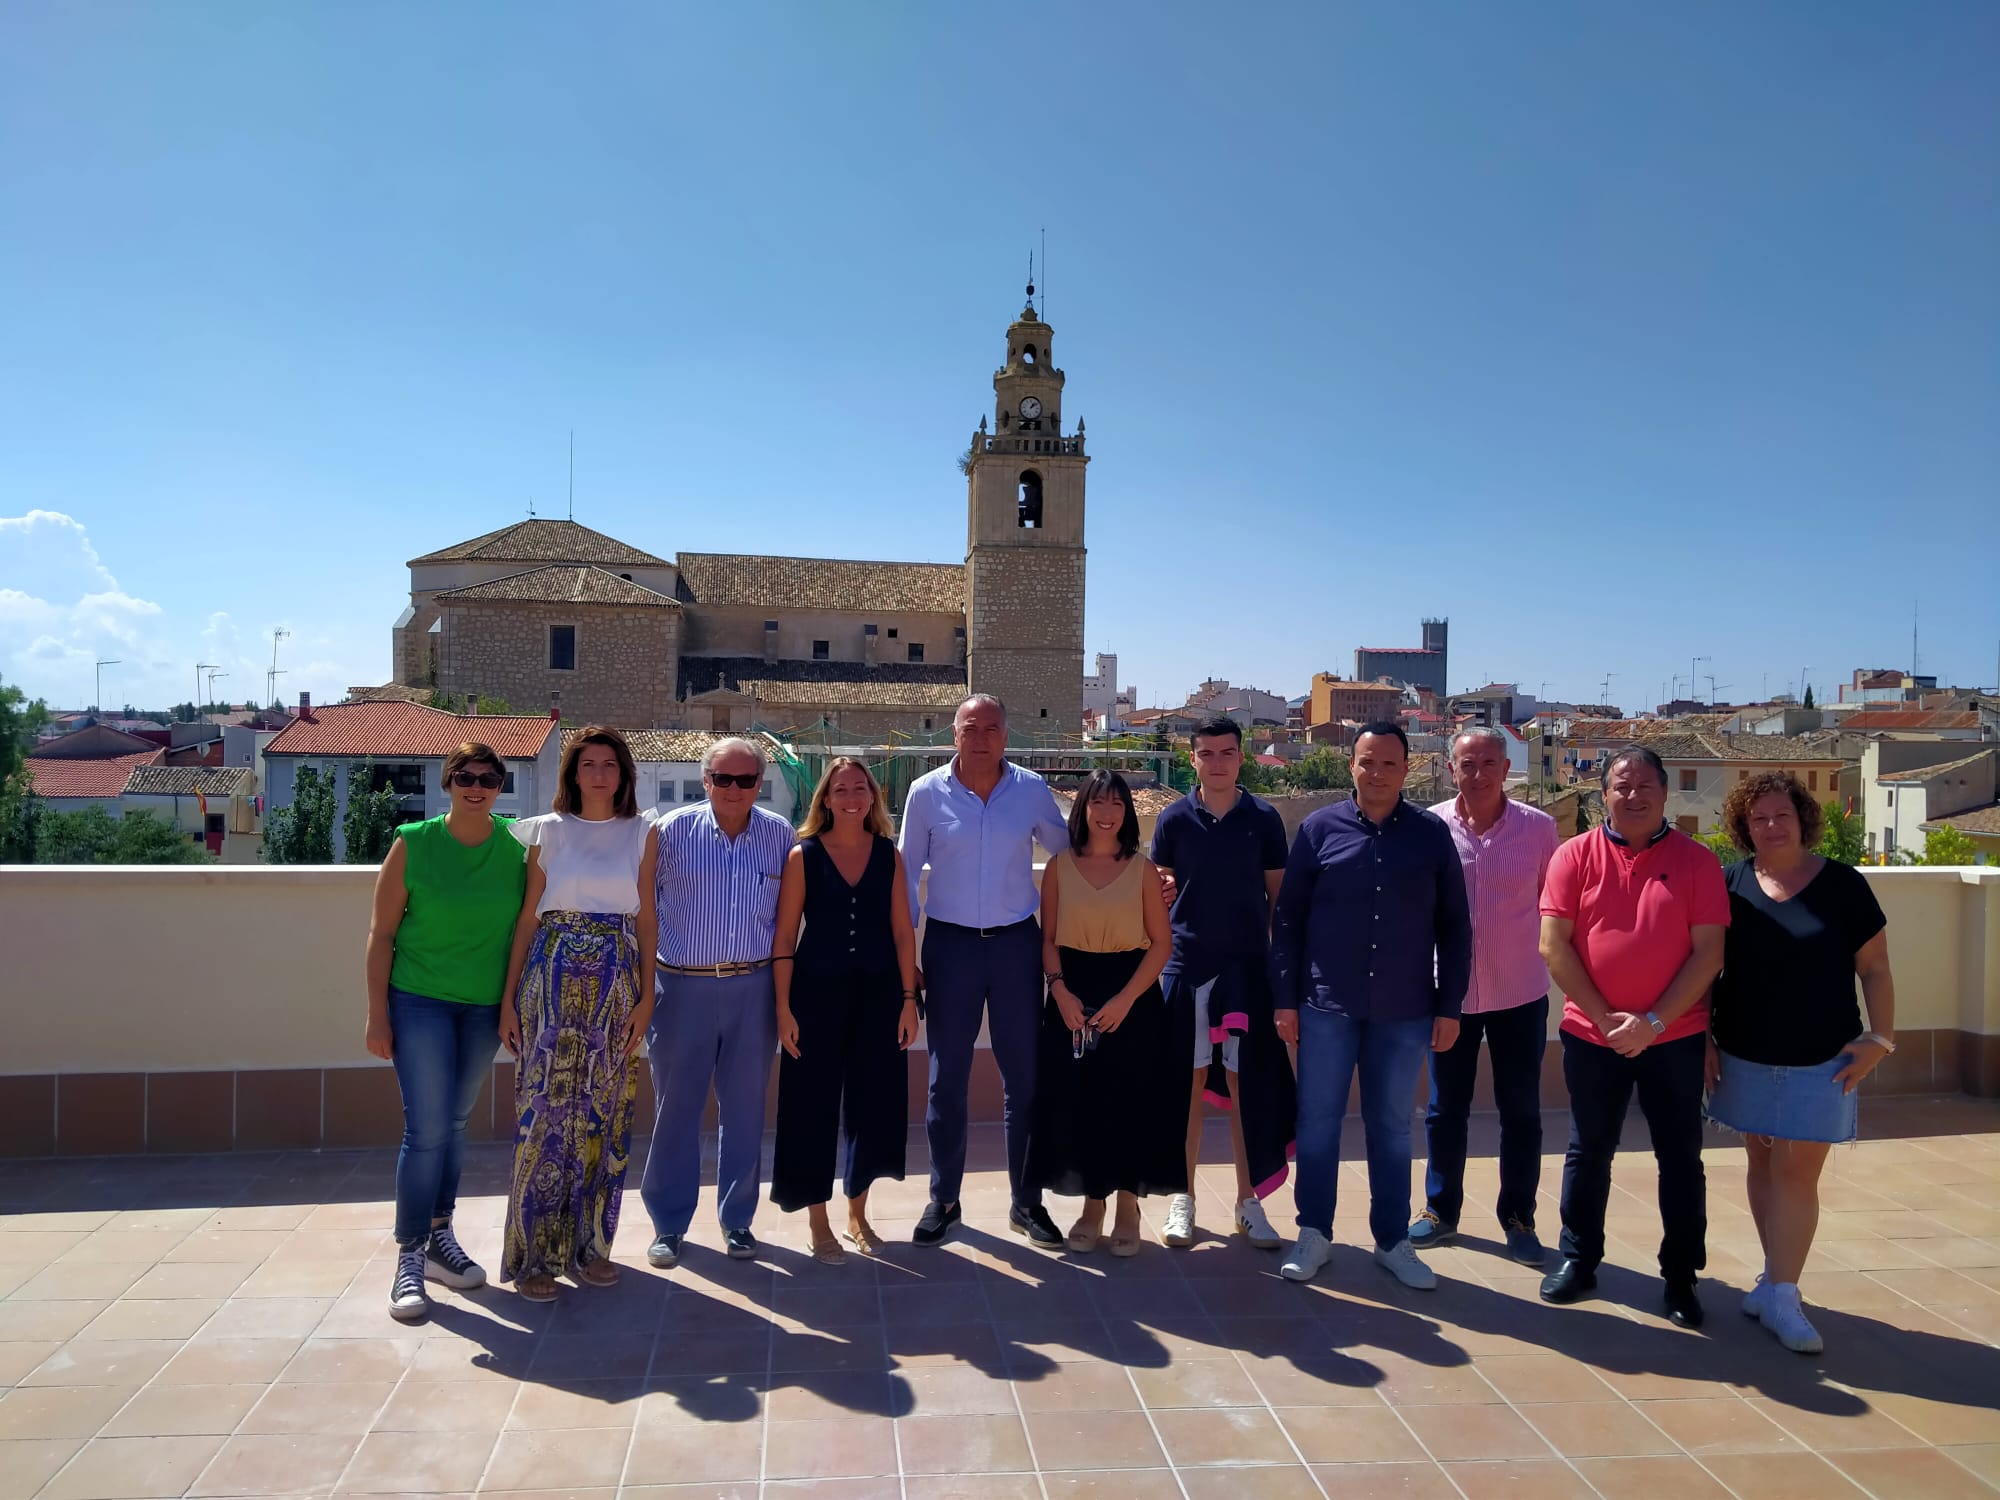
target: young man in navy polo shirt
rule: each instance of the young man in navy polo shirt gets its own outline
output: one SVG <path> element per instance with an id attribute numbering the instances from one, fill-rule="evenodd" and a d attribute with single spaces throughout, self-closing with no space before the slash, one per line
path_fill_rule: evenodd
<path id="1" fill-rule="evenodd" d="M 1187 796 L 1160 814 L 1150 856 L 1172 879 L 1173 953 L 1161 983 L 1177 1018 L 1185 1016 L 1194 1072 L 1187 1139 L 1188 1183 L 1193 1190 L 1206 1095 L 1229 1108 L 1236 1175 L 1235 1227 L 1261 1249 L 1281 1246 L 1258 1199 L 1284 1182 L 1295 1104 L 1289 1058 L 1275 1031 L 1267 967 L 1270 915 L 1289 852 L 1283 822 L 1270 804 L 1237 787 L 1243 757 L 1241 728 L 1224 716 L 1197 727 L 1190 743 L 1198 784 Z M 1161 1237 L 1168 1246 L 1185 1247 L 1194 1241 L 1193 1191 L 1172 1197 Z M 1239 1079 L 1251 1078 L 1248 1105 Z"/>

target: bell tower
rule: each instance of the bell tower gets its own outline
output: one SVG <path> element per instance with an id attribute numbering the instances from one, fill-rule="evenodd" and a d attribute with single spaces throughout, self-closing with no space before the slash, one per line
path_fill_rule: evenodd
<path id="1" fill-rule="evenodd" d="M 991 429 L 983 417 L 972 439 L 968 466 L 967 659 L 969 690 L 997 695 L 1008 705 L 1010 726 L 1018 735 L 1080 734 L 1083 714 L 1085 456 L 1083 423 L 1066 436 L 1061 415 L 1065 377 L 1052 358 L 1052 331 L 1035 307 L 1032 280 L 1026 306 L 1007 330 L 1006 364 L 994 373 L 995 404 Z"/>

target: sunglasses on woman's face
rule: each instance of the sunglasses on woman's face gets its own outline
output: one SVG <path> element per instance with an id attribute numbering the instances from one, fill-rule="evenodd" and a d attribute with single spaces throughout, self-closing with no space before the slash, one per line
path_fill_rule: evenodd
<path id="1" fill-rule="evenodd" d="M 452 785 L 461 788 L 471 788 L 476 787 L 487 790 L 498 790 L 503 784 L 504 777 L 494 772 L 475 772 L 467 770 L 459 770 L 453 774 Z"/>
<path id="2" fill-rule="evenodd" d="M 753 789 L 761 783 L 762 777 L 761 773 L 728 774 L 711 771 L 707 774 L 709 782 L 716 787 L 734 787 L 745 790 Z"/>

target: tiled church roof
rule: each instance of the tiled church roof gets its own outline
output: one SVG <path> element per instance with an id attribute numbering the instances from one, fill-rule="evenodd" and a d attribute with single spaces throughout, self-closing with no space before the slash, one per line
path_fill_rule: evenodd
<path id="1" fill-rule="evenodd" d="M 962 614 L 964 609 L 964 566 L 955 564 L 854 561 L 785 557 L 680 553 L 680 598 L 689 603 L 819 610 Z"/>
<path id="2" fill-rule="evenodd" d="M 447 601 L 529 602 L 650 607 L 681 609 L 677 600 L 595 566 L 549 566 L 438 593 L 437 599 Z"/>
<path id="3" fill-rule="evenodd" d="M 408 566 L 468 561 L 573 564 L 586 564 L 610 567 L 671 567 L 672 563 L 569 520 L 527 519 L 461 543 L 412 559 Z"/>

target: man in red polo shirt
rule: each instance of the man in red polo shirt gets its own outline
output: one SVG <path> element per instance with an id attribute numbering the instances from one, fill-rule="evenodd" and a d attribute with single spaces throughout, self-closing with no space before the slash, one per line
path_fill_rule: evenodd
<path id="1" fill-rule="evenodd" d="M 1702 1097 L 1710 986 L 1720 970 L 1730 907 L 1720 863 L 1711 851 L 1665 823 L 1666 771 L 1655 752 L 1635 746 L 1608 758 L 1602 777 L 1606 824 L 1563 845 L 1551 860 L 1541 898 L 1543 958 L 1566 997 L 1561 1042 L 1572 1117 L 1561 1192 L 1561 1263 L 1542 1283 L 1540 1296 L 1551 1303 L 1568 1303 L 1593 1291 L 1604 1250 L 1604 1223 L 1614 1157 L 1633 1090 L 1647 1121 L 1657 1162 L 1663 1237 L 1659 1254 L 1668 1316 L 1677 1326 L 1697 1327 L 1703 1319 L 1695 1281 L 1705 1262 L 1705 1176 L 1702 1164 Z"/>

